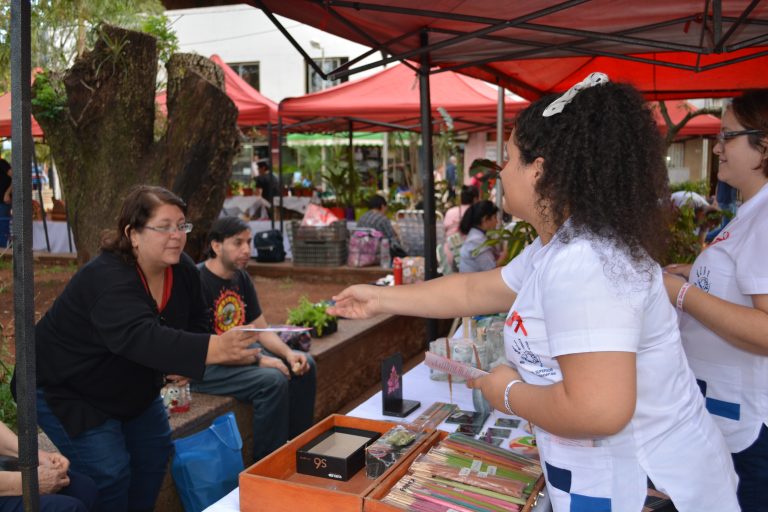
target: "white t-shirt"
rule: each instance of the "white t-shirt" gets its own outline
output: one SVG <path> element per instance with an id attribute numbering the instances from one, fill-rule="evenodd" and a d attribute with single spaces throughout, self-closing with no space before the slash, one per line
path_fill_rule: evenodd
<path id="1" fill-rule="evenodd" d="M 731 451 L 735 453 L 746 449 L 757 439 L 761 427 L 768 419 L 768 357 L 747 352 L 733 346 L 688 314 L 681 313 L 680 324 L 684 348 L 690 364 L 705 394 L 707 409 L 711 412 L 724 435 Z M 737 215 L 727 224 L 715 239 L 697 258 L 690 272 L 689 281 L 702 290 L 729 302 L 753 308 L 751 295 L 768 294 L 768 266 L 765 260 L 768 255 L 768 185 L 764 185 L 757 194 L 739 208 Z"/>
<path id="2" fill-rule="evenodd" d="M 628 425 L 618 434 L 598 439 L 574 440 L 559 438 L 536 427 L 537 442 L 555 512 L 577 510 L 641 511 L 646 496 L 648 476 L 658 489 L 670 495 L 679 512 L 710 510 L 715 502 L 719 511 L 739 511 L 736 495 L 737 478 L 725 442 L 704 407 L 704 402 L 681 347 L 676 315 L 666 295 L 658 265 L 648 273 L 636 272 L 626 254 L 612 249 L 608 244 L 575 238 L 565 245 L 556 237 L 544 247 L 538 239 L 502 270 L 503 281 L 519 295 L 510 310 L 504 332 L 507 357 L 529 384 L 550 385 L 563 380 L 556 357 L 568 354 L 605 351 L 624 351 L 637 353 L 637 398 L 635 412 Z"/>

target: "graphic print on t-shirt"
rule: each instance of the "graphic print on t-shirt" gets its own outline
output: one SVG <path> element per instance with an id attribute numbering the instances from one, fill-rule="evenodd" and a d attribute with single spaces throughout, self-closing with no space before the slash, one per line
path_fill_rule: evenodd
<path id="1" fill-rule="evenodd" d="M 695 283 L 697 287 L 706 292 L 709 292 L 710 288 L 710 279 L 709 281 L 710 271 L 705 265 L 696 269 L 696 279 Z"/>
<path id="2" fill-rule="evenodd" d="M 214 317 L 213 327 L 217 334 L 221 334 L 236 326 L 245 324 L 245 305 L 240 295 L 233 290 L 223 289 L 221 293 L 214 303 L 213 311 Z"/>

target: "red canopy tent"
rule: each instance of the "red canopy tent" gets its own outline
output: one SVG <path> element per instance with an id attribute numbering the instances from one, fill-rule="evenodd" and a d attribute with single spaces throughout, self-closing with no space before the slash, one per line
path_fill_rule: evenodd
<path id="1" fill-rule="evenodd" d="M 0 137 L 11 137 L 11 96 L 10 92 L 0 96 Z M 32 136 L 35 137 L 43 137 L 43 132 L 33 116 L 32 118 L 31 126 Z"/>
<path id="2" fill-rule="evenodd" d="M 707 0 L 566 0 L 533 0 L 526 2 L 432 0 L 415 8 L 411 0 L 372 0 L 368 1 L 324 0 L 251 0 L 251 4 L 261 8 L 269 15 L 278 14 L 368 46 L 389 56 L 374 63 L 354 67 L 358 60 L 330 75 L 336 77 L 394 61 L 428 55 L 432 66 L 457 71 L 500 84 L 526 98 L 533 99 L 547 93 L 563 91 L 592 71 L 605 71 L 613 80 L 628 81 L 643 92 L 649 100 L 732 96 L 743 89 L 768 86 L 768 3 L 746 0 L 715 2 Z"/>
<path id="3" fill-rule="evenodd" d="M 383 123 L 419 131 L 420 102 L 418 77 L 414 70 L 404 64 L 398 64 L 374 75 L 341 84 L 326 90 L 303 96 L 283 100 L 279 106 L 281 115 L 300 120 L 317 120 L 311 124 L 303 124 L 297 129 L 308 129 L 314 131 L 347 131 L 349 119 L 354 119 L 355 129 L 373 131 L 393 128 L 374 124 Z M 431 109 L 433 122 L 445 124 L 446 120 L 441 111 L 450 116 L 455 129 L 459 131 L 490 130 L 496 123 L 498 94 L 496 89 L 488 84 L 474 78 L 451 72 L 430 76 Z M 505 113 L 510 121 L 528 102 L 507 98 L 505 102 Z"/>
<path id="4" fill-rule="evenodd" d="M 222 69 L 224 75 L 225 91 L 228 96 L 235 104 L 239 111 L 237 123 L 241 127 L 265 125 L 269 123 L 278 123 L 278 108 L 277 104 L 259 93 L 244 80 L 215 53 L 209 58 Z M 162 111 L 166 113 L 166 93 L 163 91 L 157 95 L 156 100 Z"/>

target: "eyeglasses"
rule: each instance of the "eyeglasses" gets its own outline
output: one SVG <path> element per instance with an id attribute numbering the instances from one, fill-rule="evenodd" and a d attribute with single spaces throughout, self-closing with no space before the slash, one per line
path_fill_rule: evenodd
<path id="1" fill-rule="evenodd" d="M 722 131 L 717 134 L 716 139 L 720 145 L 724 145 L 726 141 L 739 136 L 746 135 L 758 135 L 763 133 L 762 130 L 752 129 L 744 129 L 746 130 L 730 131 Z"/>
<path id="2" fill-rule="evenodd" d="M 144 226 L 144 227 L 153 231 L 164 234 L 170 234 L 176 232 L 180 232 L 186 234 L 190 233 L 193 228 L 193 224 L 189 223 L 184 223 L 176 226 L 158 226 L 160 227 Z"/>

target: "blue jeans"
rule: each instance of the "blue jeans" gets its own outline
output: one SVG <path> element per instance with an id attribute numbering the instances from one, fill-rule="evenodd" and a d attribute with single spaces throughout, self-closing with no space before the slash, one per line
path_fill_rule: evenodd
<path id="1" fill-rule="evenodd" d="M 236 366 L 207 365 L 203 380 L 193 382 L 190 388 L 194 391 L 224 396 L 232 396 L 242 401 L 253 403 L 253 417 L 254 461 L 258 461 L 310 427 L 313 423 L 316 388 L 316 366 L 314 360 L 306 353 L 310 369 L 307 373 L 301 376 L 293 376 L 289 379 L 277 369 L 257 367 L 252 365 Z M 267 350 L 263 350 L 264 355 L 272 355 Z"/>
<path id="2" fill-rule="evenodd" d="M 743 512 L 768 512 L 768 501 L 766 493 L 768 486 L 768 428 L 764 423 L 757 439 L 751 446 L 740 452 L 732 454 L 735 469 L 739 477 L 739 482 L 737 491 L 739 503 Z"/>
<path id="3" fill-rule="evenodd" d="M 75 437 L 69 436 L 46 402 L 42 390 L 38 388 L 37 397 L 38 423 L 58 449 L 70 460 L 71 468 L 92 478 L 99 489 L 99 502 L 94 511 L 117 512 L 133 510 L 152 510 L 160 489 L 171 453 L 171 433 L 166 411 L 159 396 L 140 416 L 126 421 L 112 419 Z"/>
<path id="4" fill-rule="evenodd" d="M 90 512 L 95 504 L 98 494 L 96 486 L 92 479 L 84 475 L 70 471 L 68 475 L 71 483 L 56 494 L 40 495 L 40 512 Z M 1 496 L 0 501 L 0 512 L 24 512 L 23 498 L 19 496 Z"/>

